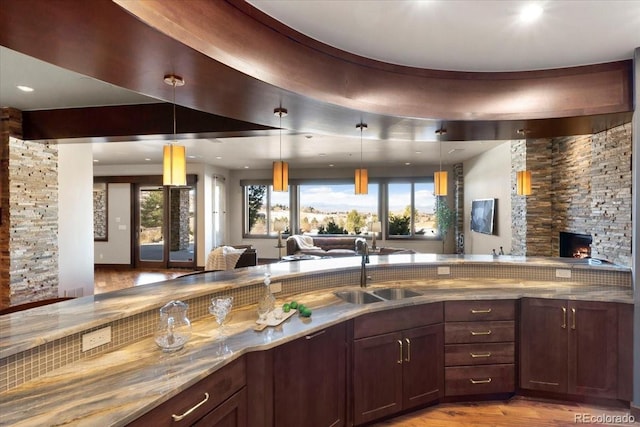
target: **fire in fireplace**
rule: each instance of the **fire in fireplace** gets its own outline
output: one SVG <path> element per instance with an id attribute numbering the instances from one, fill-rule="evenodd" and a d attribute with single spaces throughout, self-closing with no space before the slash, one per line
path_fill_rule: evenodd
<path id="1" fill-rule="evenodd" d="M 590 258 L 591 254 L 591 248 L 592 238 L 590 235 L 565 232 L 559 232 L 559 257 L 581 258 Z"/>

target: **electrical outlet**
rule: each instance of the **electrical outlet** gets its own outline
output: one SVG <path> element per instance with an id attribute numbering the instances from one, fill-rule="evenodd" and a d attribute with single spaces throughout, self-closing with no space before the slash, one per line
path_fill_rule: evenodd
<path id="1" fill-rule="evenodd" d="M 441 266 L 437 267 L 437 275 L 450 275 L 450 267 L 448 266 Z"/>
<path id="2" fill-rule="evenodd" d="M 270 285 L 270 289 L 272 293 L 278 293 L 282 291 L 282 282 L 275 282 L 271 284 Z"/>
<path id="3" fill-rule="evenodd" d="M 106 327 L 98 330 L 82 335 L 82 351 L 85 352 L 92 349 L 105 344 L 111 342 L 111 325 Z"/>
<path id="4" fill-rule="evenodd" d="M 555 272 L 555 276 L 558 278 L 570 278 L 572 277 L 572 273 L 571 270 L 567 269 L 556 269 Z"/>

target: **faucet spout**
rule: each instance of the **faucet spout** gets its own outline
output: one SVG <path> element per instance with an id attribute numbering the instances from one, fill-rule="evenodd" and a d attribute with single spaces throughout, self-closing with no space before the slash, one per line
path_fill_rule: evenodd
<path id="1" fill-rule="evenodd" d="M 367 277 L 366 266 L 369 262 L 369 252 L 368 243 L 364 240 L 359 240 L 356 244 L 356 249 L 359 254 L 361 254 L 361 268 L 360 283 L 360 287 L 365 288 L 367 287 Z"/>

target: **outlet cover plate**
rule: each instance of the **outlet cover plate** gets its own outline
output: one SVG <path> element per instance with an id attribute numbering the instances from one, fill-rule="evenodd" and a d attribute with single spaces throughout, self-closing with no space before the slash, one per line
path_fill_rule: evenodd
<path id="1" fill-rule="evenodd" d="M 448 266 L 441 266 L 437 267 L 437 275 L 450 275 L 450 267 Z"/>
<path id="2" fill-rule="evenodd" d="M 570 278 L 572 277 L 572 273 L 570 269 L 557 269 L 556 268 L 555 273 L 556 278 Z"/>
<path id="3" fill-rule="evenodd" d="M 97 347 L 111 342 L 111 326 L 107 326 L 98 330 L 82 335 L 82 351 L 85 352 Z"/>
<path id="4" fill-rule="evenodd" d="M 275 282 L 270 284 L 270 289 L 272 293 L 278 293 L 282 291 L 282 282 Z"/>

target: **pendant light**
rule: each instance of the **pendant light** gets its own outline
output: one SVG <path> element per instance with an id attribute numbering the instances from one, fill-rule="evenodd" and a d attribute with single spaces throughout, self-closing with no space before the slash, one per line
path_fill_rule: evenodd
<path id="1" fill-rule="evenodd" d="M 362 134 L 364 129 L 367 129 L 368 125 L 361 122 L 355 126 L 360 129 L 360 143 L 361 155 L 360 168 L 355 170 L 355 194 L 359 194 L 363 195 L 368 194 L 368 174 L 367 169 L 363 168 L 363 139 Z"/>
<path id="2" fill-rule="evenodd" d="M 435 131 L 439 139 L 439 171 L 434 172 L 434 178 L 435 196 L 446 196 L 448 193 L 447 189 L 448 187 L 448 182 L 447 171 L 442 171 L 442 135 L 446 134 L 446 129 L 441 128 Z"/>
<path id="3" fill-rule="evenodd" d="M 171 74 L 164 76 L 164 82 L 173 87 L 173 125 L 174 143 L 165 145 L 163 151 L 163 185 L 170 186 L 186 186 L 186 164 L 185 147 L 180 145 L 173 145 L 177 143 L 176 120 L 176 111 L 175 92 L 176 86 L 183 86 L 185 83 L 182 77 Z"/>
<path id="4" fill-rule="evenodd" d="M 288 163 L 282 160 L 282 117 L 285 117 L 288 113 L 287 109 L 281 107 L 274 109 L 274 114 L 280 118 L 280 154 L 279 161 L 273 161 L 273 191 L 278 192 L 288 192 L 288 171 L 289 167 Z"/>
<path id="5" fill-rule="evenodd" d="M 516 195 L 526 196 L 531 195 L 532 191 L 531 180 L 531 171 L 525 170 L 516 171 Z M 516 132 L 524 136 L 526 141 L 526 135 L 528 131 L 525 129 L 520 129 Z"/>

